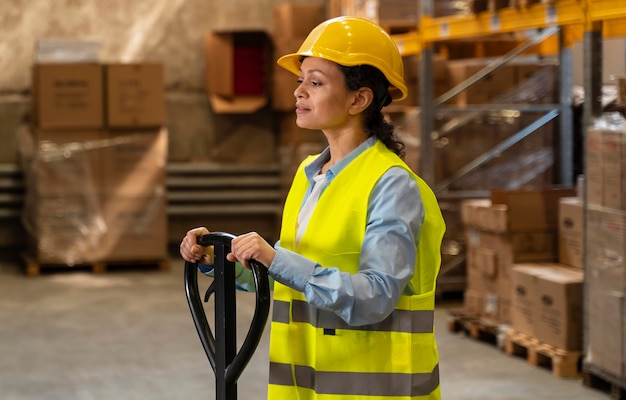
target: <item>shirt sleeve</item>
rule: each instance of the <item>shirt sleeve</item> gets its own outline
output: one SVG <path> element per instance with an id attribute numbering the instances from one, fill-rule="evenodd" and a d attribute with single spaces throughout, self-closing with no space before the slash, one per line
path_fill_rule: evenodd
<path id="1" fill-rule="evenodd" d="M 368 208 L 368 220 L 361 252 L 359 271 L 355 274 L 344 272 L 333 266 L 322 266 L 300 255 L 277 246 L 277 254 L 269 269 L 269 273 L 274 279 L 303 293 L 309 303 L 319 308 L 330 310 L 337 314 L 349 324 L 355 326 L 380 322 L 392 312 L 401 294 L 406 291 L 410 293 L 412 289 L 407 285 L 413 275 L 417 248 L 417 242 L 423 219 L 424 211 L 417 183 L 404 168 L 394 167 L 387 171 L 381 178 L 372 192 Z"/>

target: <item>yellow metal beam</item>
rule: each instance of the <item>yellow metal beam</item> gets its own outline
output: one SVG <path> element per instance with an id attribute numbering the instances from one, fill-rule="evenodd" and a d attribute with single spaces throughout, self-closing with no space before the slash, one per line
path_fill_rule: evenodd
<path id="1" fill-rule="evenodd" d="M 589 9 L 588 10 L 589 16 L 592 21 L 605 21 L 626 18 L 626 0 L 591 0 L 588 4 Z"/>
<path id="2" fill-rule="evenodd" d="M 418 32 L 409 32 L 411 33 L 398 34 L 392 35 L 392 38 L 395 42 L 401 54 L 404 56 L 420 54 L 422 47 L 421 41 Z"/>
<path id="3" fill-rule="evenodd" d="M 626 37 L 626 0 L 557 0 L 551 4 L 535 4 L 527 8 L 520 9 L 512 8 L 505 8 L 495 13 L 483 12 L 479 14 L 433 18 L 424 16 L 420 20 L 419 31 L 402 34 L 392 35 L 402 54 L 407 55 L 419 54 L 426 47 L 438 42 L 449 40 L 482 37 L 497 34 L 536 29 L 557 25 L 565 27 L 566 37 L 566 48 L 574 41 L 582 40 L 583 30 L 589 30 L 594 26 L 601 22 L 604 37 Z M 553 49 L 551 43 L 546 43 L 541 53 L 551 53 Z"/>
<path id="4" fill-rule="evenodd" d="M 537 4 L 525 9 L 506 8 L 494 13 L 484 12 L 474 15 L 456 16 L 437 18 L 422 17 L 420 24 L 420 30 L 423 42 L 432 42 L 444 40 L 460 39 L 539 28 L 558 25 L 582 24 L 584 20 L 583 11 L 579 0 L 560 0 L 553 4 Z"/>
<path id="5" fill-rule="evenodd" d="M 608 38 L 613 38 L 626 37 L 626 18 L 619 19 L 612 19 L 603 21 L 603 25 L 602 29 L 603 37 Z"/>

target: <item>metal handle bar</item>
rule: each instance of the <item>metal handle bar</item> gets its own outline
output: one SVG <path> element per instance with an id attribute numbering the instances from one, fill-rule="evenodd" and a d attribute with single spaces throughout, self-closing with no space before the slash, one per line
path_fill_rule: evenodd
<path id="1" fill-rule="evenodd" d="M 215 246 L 214 280 L 207 292 L 207 297 L 215 293 L 215 336 L 213 335 L 204 310 L 198 287 L 197 263 L 185 262 L 185 284 L 187 299 L 194 323 L 204 350 L 209 360 L 216 377 L 216 385 L 217 399 L 231 400 L 236 399 L 236 384 L 238 379 L 250 360 L 261 338 L 269 314 L 270 304 L 270 292 L 267 268 L 255 260 L 250 260 L 256 291 L 256 306 L 249 330 L 239 351 L 236 350 L 236 296 L 234 264 L 225 259 L 230 250 L 233 235 L 226 233 L 210 233 L 198 237 L 197 244 L 204 246 Z"/>

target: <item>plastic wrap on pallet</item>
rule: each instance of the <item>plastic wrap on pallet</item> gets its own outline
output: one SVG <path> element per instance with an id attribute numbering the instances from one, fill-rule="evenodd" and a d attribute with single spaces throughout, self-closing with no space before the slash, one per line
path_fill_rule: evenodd
<path id="1" fill-rule="evenodd" d="M 93 132 L 51 132 L 23 129 L 19 135 L 19 146 L 26 187 L 22 222 L 29 236 L 29 253 L 38 263 L 74 265 L 103 261 L 161 259 L 166 256 L 166 206 L 165 167 L 167 147 L 167 130 L 117 133 Z"/>

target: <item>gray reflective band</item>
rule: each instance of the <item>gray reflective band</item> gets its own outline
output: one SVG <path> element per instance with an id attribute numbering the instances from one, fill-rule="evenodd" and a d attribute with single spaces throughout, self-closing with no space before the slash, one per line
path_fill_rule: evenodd
<path id="1" fill-rule="evenodd" d="M 295 386 L 314 390 L 319 394 L 350 395 L 393 396 L 422 396 L 430 394 L 439 386 L 439 372 L 437 364 L 431 373 L 417 373 L 413 374 L 399 373 L 370 373 L 348 372 L 328 372 L 316 371 L 310 367 L 294 365 L 271 363 L 269 384 Z M 292 382 L 295 375 L 296 383 Z"/>
<path id="2" fill-rule="evenodd" d="M 290 315 L 289 308 L 289 302 L 275 300 L 273 304 L 273 308 L 272 321 L 275 322 L 285 323 L 289 323 L 290 320 L 289 315 Z"/>
<path id="3" fill-rule="evenodd" d="M 371 331 L 380 331 L 414 333 L 432 333 L 434 321 L 434 310 L 394 310 L 392 314 L 387 318 L 379 323 L 362 326 L 350 326 L 338 316 L 330 311 L 320 310 L 303 301 L 293 301 L 291 314 L 294 322 L 305 322 L 319 328 Z M 289 323 L 290 319 L 289 302 L 274 300 L 273 321 L 283 323 Z"/>

